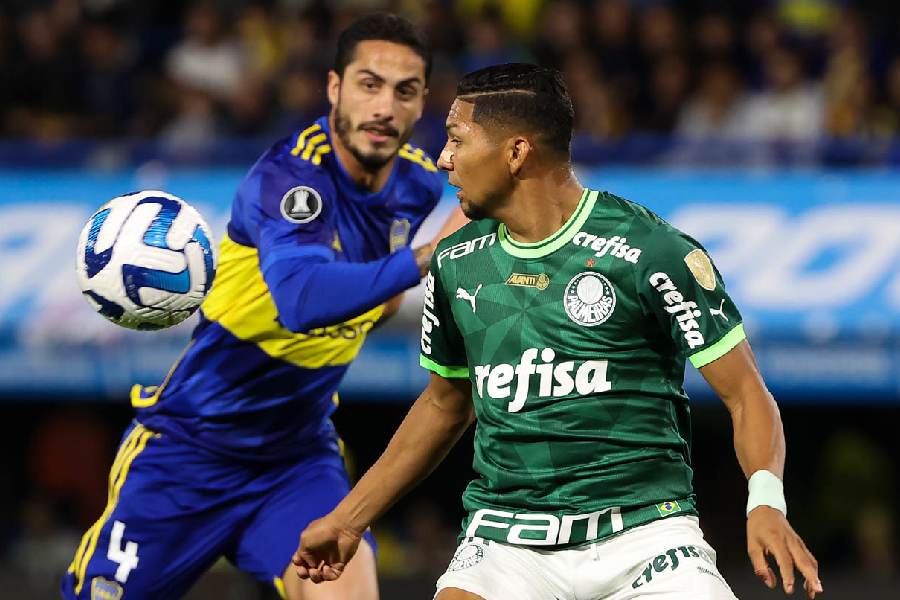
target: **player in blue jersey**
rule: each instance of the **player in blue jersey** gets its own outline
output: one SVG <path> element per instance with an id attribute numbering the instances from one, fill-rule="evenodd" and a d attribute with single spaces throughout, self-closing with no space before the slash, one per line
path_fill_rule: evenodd
<path id="1" fill-rule="evenodd" d="M 107 508 L 83 539 L 61 587 L 65 599 L 168 600 L 178 598 L 221 556 L 274 587 L 289 600 L 374 600 L 377 596 L 373 539 L 368 533 L 362 551 L 340 580 L 317 588 L 293 575 L 283 578 L 300 533 L 309 522 L 329 512 L 350 489 L 330 416 L 337 404 L 337 386 L 370 329 L 398 305 L 401 292 L 417 284 L 428 268 L 433 250 L 431 243 L 412 251 L 407 244 L 441 197 L 444 181 L 429 156 L 406 142 L 422 110 L 431 63 L 430 52 L 409 23 L 391 14 L 363 16 L 341 34 L 327 85 L 331 113 L 272 146 L 251 169 L 237 190 L 226 235 L 221 240 L 218 274 L 188 348 L 159 387 L 135 387 L 131 394 L 137 417 L 124 436 L 110 474 Z M 457 215 L 443 229 L 452 231 Z"/>

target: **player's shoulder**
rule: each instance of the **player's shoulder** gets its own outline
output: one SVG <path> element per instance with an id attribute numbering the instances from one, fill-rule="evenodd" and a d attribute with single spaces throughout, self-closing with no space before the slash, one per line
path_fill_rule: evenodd
<path id="1" fill-rule="evenodd" d="M 444 184 L 444 177 L 437 167 L 435 162 L 431 156 L 421 148 L 409 143 L 405 143 L 398 152 L 398 159 L 400 163 L 400 168 L 405 178 L 412 181 L 414 185 L 419 186 L 428 192 L 429 198 L 436 202 L 442 195 Z"/>
<path id="2" fill-rule="evenodd" d="M 659 228 L 670 225 L 656 213 L 648 208 L 638 203 L 606 191 L 592 190 L 590 191 L 597 194 L 593 210 L 593 215 L 605 216 L 619 222 L 627 220 L 630 224 L 629 235 L 650 234 Z"/>
<path id="3" fill-rule="evenodd" d="M 478 250 L 483 250 L 492 246 L 497 242 L 497 234 L 499 222 L 494 220 L 483 219 L 476 221 L 471 221 L 441 240 L 435 250 L 435 261 L 439 270 L 448 264 L 453 262 Z"/>
<path id="4" fill-rule="evenodd" d="M 670 223 L 653 211 L 640 204 L 607 192 L 601 192 L 596 204 L 604 203 L 608 213 L 611 206 L 616 220 L 629 223 L 628 230 L 622 233 L 627 237 L 629 245 L 642 250 L 656 260 L 678 257 L 695 249 L 705 250 L 697 240 Z M 605 207 L 601 206 L 598 210 L 603 211 Z"/>
<path id="5" fill-rule="evenodd" d="M 242 183 L 236 200 L 250 207 L 254 207 L 274 216 L 280 215 L 295 222 L 305 222 L 313 219 L 332 202 L 337 193 L 335 184 L 328 167 L 327 156 L 332 150 L 321 122 L 317 122 L 302 128 L 272 144 L 249 170 Z M 309 207 L 309 211 L 293 214 L 294 207 Z"/>

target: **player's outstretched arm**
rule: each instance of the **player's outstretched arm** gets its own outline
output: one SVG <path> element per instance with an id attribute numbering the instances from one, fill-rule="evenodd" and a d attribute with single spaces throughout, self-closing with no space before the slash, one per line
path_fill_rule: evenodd
<path id="1" fill-rule="evenodd" d="M 798 568 L 805 579 L 804 588 L 809 599 L 823 591 L 818 574 L 817 561 L 787 521 L 781 482 L 783 475 L 785 444 L 782 423 L 777 405 L 763 382 L 748 342 L 744 340 L 720 358 L 700 368 L 700 372 L 729 409 L 733 420 L 735 450 L 742 469 L 750 481 L 750 493 L 747 524 L 748 552 L 757 575 L 772 589 L 777 583 L 776 576 L 768 564 L 766 556 L 773 555 L 780 570 L 785 593 L 792 594 L 794 589 L 794 568 Z"/>
<path id="2" fill-rule="evenodd" d="M 435 469 L 474 419 L 474 408 L 471 397 L 471 384 L 467 378 L 449 379 L 432 373 L 430 383 L 414 404 L 382 455 L 338 506 L 326 516 L 311 523 L 302 534 L 298 549 L 292 559 L 301 578 L 316 582 L 337 579 L 356 550 L 365 530 L 394 503 Z"/>

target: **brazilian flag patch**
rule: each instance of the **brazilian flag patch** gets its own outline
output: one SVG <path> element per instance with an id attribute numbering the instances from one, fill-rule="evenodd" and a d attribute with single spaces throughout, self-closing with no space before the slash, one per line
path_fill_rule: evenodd
<path id="1" fill-rule="evenodd" d="M 681 508 L 677 501 L 667 501 L 656 505 L 659 513 L 662 516 L 666 516 L 675 513 L 680 512 Z"/>

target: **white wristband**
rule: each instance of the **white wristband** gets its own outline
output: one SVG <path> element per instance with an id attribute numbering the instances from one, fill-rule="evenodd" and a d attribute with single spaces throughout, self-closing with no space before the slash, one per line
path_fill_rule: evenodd
<path id="1" fill-rule="evenodd" d="M 746 513 L 748 515 L 755 508 L 761 505 L 769 506 L 778 510 L 786 515 L 786 503 L 783 490 L 783 482 L 774 474 L 767 470 L 758 470 L 752 474 L 748 482 L 748 488 L 749 492 Z"/>

